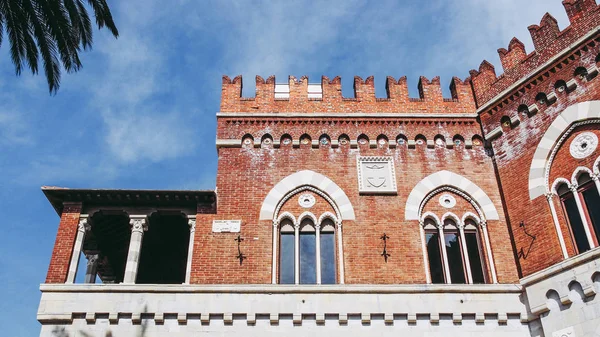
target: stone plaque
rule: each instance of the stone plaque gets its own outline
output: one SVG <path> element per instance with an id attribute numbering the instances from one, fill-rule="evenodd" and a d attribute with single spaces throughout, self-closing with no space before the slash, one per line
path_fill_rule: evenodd
<path id="1" fill-rule="evenodd" d="M 568 328 L 561 330 L 553 332 L 552 337 L 576 337 L 573 327 L 568 327 Z"/>
<path id="2" fill-rule="evenodd" d="M 358 172 L 359 192 L 362 194 L 396 194 L 397 190 L 393 157 L 369 157 L 359 156 L 357 158 Z"/>
<path id="3" fill-rule="evenodd" d="M 241 226 L 241 220 L 213 220 L 212 228 L 212 232 L 218 233 L 223 232 L 240 232 Z"/>

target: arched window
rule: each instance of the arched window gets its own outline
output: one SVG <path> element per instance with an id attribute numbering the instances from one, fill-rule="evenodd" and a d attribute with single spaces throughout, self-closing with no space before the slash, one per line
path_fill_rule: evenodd
<path id="1" fill-rule="evenodd" d="M 280 223 L 279 250 L 279 284 L 295 284 L 295 231 L 293 222 L 289 219 L 285 219 Z"/>
<path id="2" fill-rule="evenodd" d="M 555 191 L 560 198 L 564 215 L 568 225 L 574 247 L 577 253 L 582 253 L 598 246 L 598 238 L 600 238 L 600 206 L 600 195 L 598 191 L 597 185 L 590 175 L 591 171 L 585 168 L 579 168 L 573 176 L 572 180 L 573 184 L 569 184 L 566 179 L 559 179 L 560 183 L 555 187 Z"/>
<path id="3" fill-rule="evenodd" d="M 453 215 L 446 217 L 443 221 L 443 226 L 438 226 L 437 218 L 429 215 L 423 222 L 425 245 L 427 253 L 427 260 L 429 267 L 430 281 L 435 284 L 447 283 L 458 284 L 481 284 L 486 283 L 487 278 L 480 237 L 480 233 L 478 229 L 478 221 L 470 217 L 462 222 Z"/>
<path id="4" fill-rule="evenodd" d="M 472 219 L 467 219 L 465 222 L 464 231 L 466 248 L 470 269 L 473 284 L 482 284 L 486 283 L 486 280 L 483 260 L 482 247 L 480 236 L 476 222 Z"/>
<path id="5" fill-rule="evenodd" d="M 461 243 L 457 225 L 455 221 L 451 219 L 446 219 L 444 222 L 443 235 L 444 233 L 444 241 L 447 257 L 447 262 L 450 275 L 451 283 L 460 284 L 466 284 L 465 270 L 462 253 Z"/>
<path id="6" fill-rule="evenodd" d="M 279 226 L 279 284 L 337 284 L 336 228 L 335 222 L 328 217 L 324 219 L 316 226 L 314 216 L 301 217 L 300 226 L 295 226 L 292 220 L 288 218 L 283 219 Z"/>

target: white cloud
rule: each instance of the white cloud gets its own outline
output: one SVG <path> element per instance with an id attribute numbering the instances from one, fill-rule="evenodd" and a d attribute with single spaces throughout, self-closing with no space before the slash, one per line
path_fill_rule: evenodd
<path id="1" fill-rule="evenodd" d="M 129 111 L 116 114 L 109 111 L 102 114 L 108 130 L 106 141 L 109 146 L 110 151 L 119 162 L 128 163 L 143 161 L 158 162 L 165 159 L 175 158 L 194 149 L 194 136 L 189 125 L 184 124 L 179 114 L 171 112 L 161 113 L 146 110 L 138 112 Z"/>

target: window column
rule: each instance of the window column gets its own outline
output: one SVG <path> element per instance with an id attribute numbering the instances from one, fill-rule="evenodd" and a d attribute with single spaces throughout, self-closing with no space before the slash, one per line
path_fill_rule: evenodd
<path id="1" fill-rule="evenodd" d="M 570 186 L 571 191 L 575 200 L 578 210 L 584 229 L 591 250 L 596 247 L 593 239 L 590 229 L 586 214 L 582 205 L 580 195 L 578 191 L 578 187 L 576 183 L 575 185 Z"/>
<path id="2" fill-rule="evenodd" d="M 185 284 L 190 284 L 191 275 L 192 267 L 192 258 L 194 247 L 195 236 L 196 228 L 196 216 L 194 215 L 192 216 L 188 216 L 188 223 L 190 230 L 190 234 L 188 248 L 187 262 L 186 269 Z"/>
<path id="3" fill-rule="evenodd" d="M 426 241 L 425 232 L 424 228 L 425 224 L 422 220 L 419 224 L 422 247 L 422 248 L 424 263 L 426 279 L 426 284 L 431 284 L 432 282 L 430 270 L 429 261 L 427 253 L 427 246 Z"/>
<path id="4" fill-rule="evenodd" d="M 568 255 L 564 239 L 558 218 L 553 199 L 554 195 L 552 192 L 546 194 L 546 197 L 549 204 L 556 232 L 558 236 L 561 249 L 563 256 L 564 260 L 568 258 Z"/>
<path id="5" fill-rule="evenodd" d="M 321 228 L 320 224 L 315 224 L 316 235 L 315 239 L 316 251 L 316 284 L 321 284 L 321 255 L 320 232 Z"/>
<path id="6" fill-rule="evenodd" d="M 94 284 L 96 280 L 97 272 L 97 268 L 99 260 L 99 255 L 100 254 L 97 253 L 93 254 L 88 254 L 86 255 L 87 259 L 87 267 L 86 271 L 85 280 L 84 282 L 87 284 Z"/>
<path id="7" fill-rule="evenodd" d="M 338 223 L 337 224 L 337 233 L 338 239 L 337 237 L 338 253 L 338 266 L 340 278 L 339 279 L 339 284 L 344 284 L 345 281 L 344 263 L 343 249 L 342 240 L 342 223 L 340 222 Z"/>
<path id="8" fill-rule="evenodd" d="M 277 221 L 273 221 L 273 235 L 272 233 L 273 240 L 273 244 L 272 265 L 272 284 L 277 284 L 277 275 L 278 269 L 277 271 L 278 259 L 278 248 L 279 234 L 278 229 L 279 223 L 278 225 Z"/>
<path id="9" fill-rule="evenodd" d="M 300 223 L 295 223 L 294 226 L 294 231 L 295 249 L 294 254 L 295 268 L 294 273 L 295 271 L 295 283 L 296 285 L 300 283 L 300 231 L 299 233 L 300 227 Z"/>
<path id="10" fill-rule="evenodd" d="M 495 267 L 492 254 L 490 241 L 488 232 L 487 227 L 487 223 L 483 220 L 480 225 L 484 234 L 485 246 L 488 258 L 488 261 L 492 277 L 492 282 L 495 284 L 499 283 L 498 282 Z"/>
<path id="11" fill-rule="evenodd" d="M 143 215 L 132 215 L 130 218 L 131 231 L 132 230 L 129 248 L 126 265 L 123 284 L 134 284 L 137 277 L 140 253 L 142 242 L 144 232 L 148 230 L 148 225 L 147 216 Z"/>
<path id="12" fill-rule="evenodd" d="M 467 241 L 466 241 L 464 229 L 465 225 L 463 222 L 461 222 L 457 224 L 459 231 L 462 254 L 463 254 L 464 258 L 465 267 L 467 271 L 467 283 L 469 284 L 473 284 L 473 280 L 470 262 L 469 256 L 467 248 Z"/>
<path id="13" fill-rule="evenodd" d="M 451 275 L 448 261 L 448 257 L 445 242 L 445 238 L 443 230 L 443 224 L 441 224 L 443 223 L 437 224 L 438 229 L 438 233 L 441 241 L 440 244 L 442 252 L 442 256 L 443 260 L 444 270 L 446 277 L 446 281 L 447 285 L 452 283 L 451 279 Z"/>
<path id="14" fill-rule="evenodd" d="M 78 268 L 79 261 L 85 238 L 86 233 L 92 228 L 88 223 L 88 214 L 80 214 L 79 221 L 77 233 L 72 253 L 71 260 L 69 266 L 66 283 L 70 284 L 74 283 Z"/>

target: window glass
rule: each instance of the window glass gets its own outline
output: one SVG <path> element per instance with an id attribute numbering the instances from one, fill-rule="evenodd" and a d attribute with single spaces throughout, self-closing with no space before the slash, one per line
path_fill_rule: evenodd
<path id="1" fill-rule="evenodd" d="M 426 241 L 430 272 L 431 278 L 432 283 L 437 284 L 445 282 L 442 262 L 440 246 L 439 241 L 439 235 L 436 233 L 426 233 Z"/>
<path id="2" fill-rule="evenodd" d="M 446 249 L 448 257 L 448 262 L 450 273 L 452 283 L 457 284 L 462 284 L 466 283 L 460 244 L 458 234 L 456 233 L 444 233 Z"/>
<path id="3" fill-rule="evenodd" d="M 566 214 L 568 218 L 572 233 L 579 253 L 582 253 L 590 249 L 589 244 L 577 206 L 576 202 L 572 194 L 569 194 L 563 201 Z"/>
<path id="4" fill-rule="evenodd" d="M 592 222 L 593 229 L 597 238 L 600 238 L 600 195 L 594 183 L 591 187 L 582 192 L 590 218 Z"/>
<path id="5" fill-rule="evenodd" d="M 295 244 L 294 233 L 293 232 L 289 233 L 281 233 L 280 238 L 280 259 L 279 263 L 280 277 L 280 284 L 295 284 L 295 277 L 294 273 L 295 265 L 294 257 L 295 251 Z"/>
<path id="6" fill-rule="evenodd" d="M 321 232 L 320 237 L 321 268 L 321 284 L 336 284 L 335 254 L 335 241 L 334 232 Z"/>
<path id="7" fill-rule="evenodd" d="M 300 284 L 316 284 L 316 239 L 315 232 L 300 232 Z"/>
<path id="8" fill-rule="evenodd" d="M 472 277 L 475 284 L 481 284 L 485 283 L 485 279 L 483 270 L 483 266 L 479 247 L 479 241 L 477 236 L 477 232 L 465 232 L 465 237 L 471 270 Z"/>

